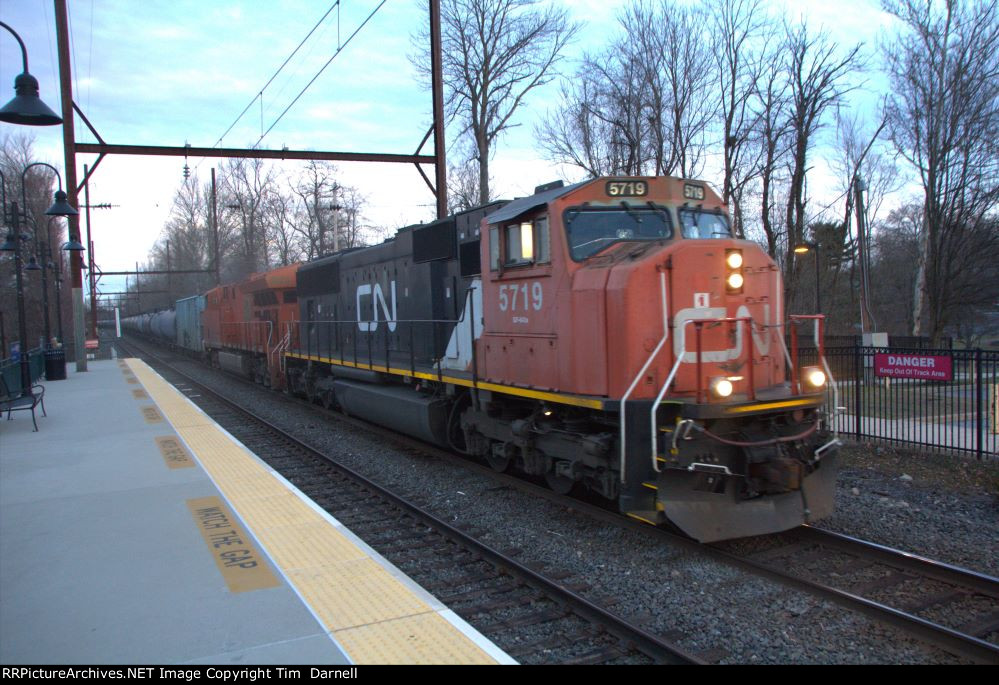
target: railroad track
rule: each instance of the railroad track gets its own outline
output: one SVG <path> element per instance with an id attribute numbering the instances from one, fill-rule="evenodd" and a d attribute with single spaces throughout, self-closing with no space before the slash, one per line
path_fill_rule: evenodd
<path id="1" fill-rule="evenodd" d="M 461 530 L 419 507 L 419 493 L 392 493 L 219 394 L 173 366 L 169 361 L 137 345 L 117 343 L 126 355 L 139 356 L 241 442 L 372 547 L 517 660 L 526 663 L 551 663 L 551 654 L 560 654 L 559 663 L 588 664 L 652 663 L 701 664 L 706 661 L 622 618 L 580 593 L 589 589 L 566 574 L 552 573 L 516 560 L 518 549 L 497 550 L 477 539 L 475 530 Z"/>
<path id="2" fill-rule="evenodd" d="M 999 664 L 999 579 L 927 559 L 912 554 L 807 526 L 782 534 L 767 537 L 764 549 L 745 550 L 742 541 L 704 545 L 673 533 L 628 519 L 595 504 L 571 499 L 573 509 L 588 516 L 677 545 L 743 571 L 808 594 L 902 630 L 926 644 L 973 662 Z M 308 404 L 310 409 L 383 436 L 398 444 L 459 464 L 513 487 L 565 506 L 567 497 L 513 475 L 497 473 L 484 466 L 374 425 Z M 721 649 L 705 655 L 710 662 L 724 656 Z M 586 592 L 581 584 L 574 585 L 581 592 Z"/>
<path id="3" fill-rule="evenodd" d="M 999 579 L 983 574 L 848 536 L 806 525 L 779 536 L 772 536 L 774 543 L 766 549 L 741 556 L 750 562 L 813 585 L 827 597 L 842 605 L 854 607 L 872 617 L 912 633 L 952 653 L 977 661 L 999 664 Z M 737 548 L 737 543 L 719 547 L 725 549 Z"/>

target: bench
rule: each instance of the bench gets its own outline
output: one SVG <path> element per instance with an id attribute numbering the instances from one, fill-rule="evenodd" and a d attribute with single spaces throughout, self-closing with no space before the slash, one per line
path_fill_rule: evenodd
<path id="1" fill-rule="evenodd" d="M 38 428 L 35 413 L 35 407 L 41 405 L 43 416 L 47 417 L 44 405 L 44 386 L 37 384 L 31 386 L 29 394 L 23 396 L 20 391 L 12 392 L 0 373 L 0 415 L 6 410 L 8 421 L 12 418 L 11 413 L 15 411 L 30 410 L 34 426 L 34 432 L 38 432 Z"/>

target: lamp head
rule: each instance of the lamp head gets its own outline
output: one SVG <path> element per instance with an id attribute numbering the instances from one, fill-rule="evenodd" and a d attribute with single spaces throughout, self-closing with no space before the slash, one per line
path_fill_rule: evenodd
<path id="1" fill-rule="evenodd" d="M 46 210 L 45 214 L 51 216 L 74 216 L 78 215 L 78 211 L 69 204 L 67 199 L 67 195 L 63 190 L 59 189 L 54 193 L 54 202 L 50 208 Z"/>
<path id="2" fill-rule="evenodd" d="M 58 125 L 62 123 L 62 118 L 57 115 L 40 99 L 38 81 L 31 74 L 24 72 L 15 78 L 15 97 L 0 109 L 0 121 L 21 125 L 44 126 Z"/>
<path id="3" fill-rule="evenodd" d="M 68 251 L 81 252 L 85 251 L 86 248 L 79 242 L 78 238 L 74 236 L 70 236 L 70 240 L 62 245 L 62 249 Z"/>

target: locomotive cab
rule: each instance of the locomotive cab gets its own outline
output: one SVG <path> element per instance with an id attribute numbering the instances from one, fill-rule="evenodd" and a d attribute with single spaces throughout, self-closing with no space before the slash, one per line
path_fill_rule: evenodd
<path id="1" fill-rule="evenodd" d="M 498 449 L 565 489 L 577 481 L 618 500 L 623 511 L 652 523 L 669 523 L 703 541 L 782 530 L 832 513 L 835 437 L 829 435 L 822 411 L 825 375 L 820 368 L 801 369 L 784 344 L 783 284 L 778 266 L 754 243 L 733 238 L 724 204 L 704 183 L 672 178 L 604 179 L 546 190 L 508 205 L 484 219 L 482 296 L 484 328 L 479 344 L 479 372 L 487 383 L 530 387 L 574 398 L 600 398 L 602 412 L 581 412 L 576 405 L 553 402 L 539 416 L 526 417 L 525 438 L 505 440 L 486 410 L 464 422 L 467 429 L 488 434 L 490 456 Z M 604 463 L 587 455 L 595 448 L 580 437 L 578 457 L 538 452 L 543 433 L 580 431 L 605 443 L 613 435 Z M 804 322 L 820 328 L 821 319 Z"/>

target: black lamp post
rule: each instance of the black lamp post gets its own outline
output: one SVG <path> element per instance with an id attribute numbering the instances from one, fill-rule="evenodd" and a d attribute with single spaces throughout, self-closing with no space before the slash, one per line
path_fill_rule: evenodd
<path id="1" fill-rule="evenodd" d="M 41 235 L 36 224 L 35 229 L 35 238 L 34 253 L 30 258 L 28 264 L 24 267 L 25 271 L 41 271 L 41 278 L 43 302 L 43 311 L 45 350 L 49 349 L 52 338 L 50 322 L 50 306 L 48 294 L 48 270 L 54 267 L 51 261 L 49 231 L 45 230 L 45 239 L 41 240 Z M 49 224 L 55 218 L 50 216 Z"/>
<path id="2" fill-rule="evenodd" d="M 820 269 L 819 246 L 818 242 L 812 241 L 806 241 L 796 245 L 793 251 L 797 254 L 804 254 L 814 250 L 815 274 L 815 293 L 816 313 L 821 313 L 820 285 L 819 278 Z"/>
<path id="3" fill-rule="evenodd" d="M 57 305 L 56 312 L 58 339 L 60 343 L 64 343 L 64 335 L 61 311 L 62 298 L 61 297 L 61 286 L 63 279 L 63 272 L 62 251 L 57 251 L 58 261 L 58 266 L 54 280 L 55 284 Z"/>
<path id="4" fill-rule="evenodd" d="M 21 242 L 28 237 L 20 232 L 21 212 L 16 202 L 11 202 L 9 212 L 6 200 L 6 180 L 0 171 L 0 199 L 3 205 L 3 219 L 10 222 L 11 230 L 5 243 L 0 250 L 14 252 L 16 293 L 19 321 L 18 333 L 21 347 L 19 354 L 21 373 L 21 395 L 31 395 L 30 361 L 28 354 L 28 344 L 23 282 L 21 250 Z M 61 176 L 56 168 L 46 163 L 39 162 L 28 165 L 22 172 L 22 198 L 26 207 L 26 195 L 24 184 L 27 171 L 33 166 L 42 165 L 54 170 L 59 180 L 59 190 L 56 191 L 53 204 L 45 213 L 50 216 L 67 216 L 77 214 L 76 210 L 70 206 L 66 200 L 66 196 L 61 187 Z"/>
<path id="5" fill-rule="evenodd" d="M 0 26 L 9 32 L 17 41 L 22 54 L 23 72 L 15 78 L 15 97 L 0 109 L 0 121 L 21 125 L 44 126 L 62 124 L 62 118 L 57 115 L 40 99 L 38 81 L 29 73 L 26 47 L 18 34 L 7 24 L 0 21 Z M 23 282 L 21 270 L 20 243 L 22 239 L 19 224 L 19 212 L 16 202 L 11 202 L 9 220 L 7 214 L 6 192 L 4 188 L 0 194 L 3 218 L 10 221 L 12 231 L 2 249 L 12 249 L 15 254 L 15 268 L 21 347 L 22 395 L 31 394 L 30 370 L 26 347 L 27 339 L 23 292 Z M 59 198 L 57 193 L 57 202 L 47 213 L 61 214 L 65 208 L 57 207 Z M 5 179 L 0 173 L 0 189 L 6 185 Z M 61 200 L 74 214 L 75 212 L 66 202 L 65 192 Z"/>

